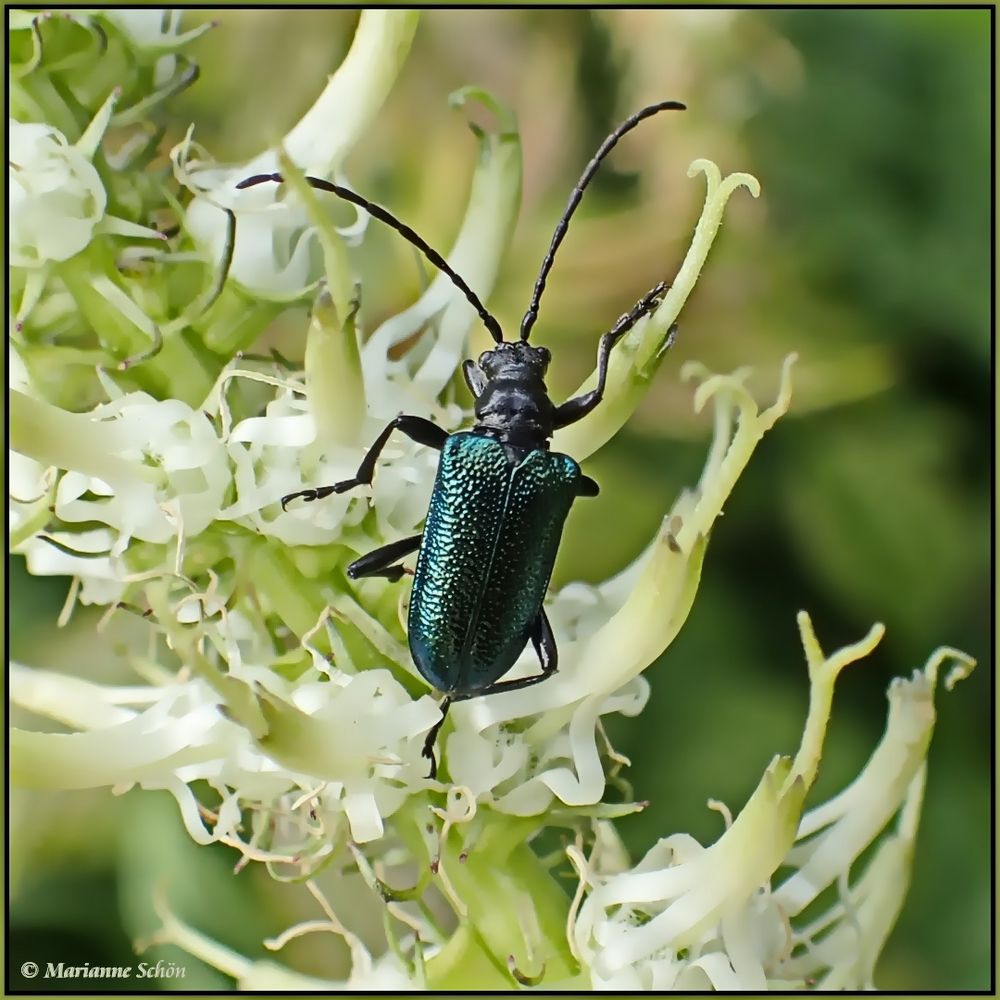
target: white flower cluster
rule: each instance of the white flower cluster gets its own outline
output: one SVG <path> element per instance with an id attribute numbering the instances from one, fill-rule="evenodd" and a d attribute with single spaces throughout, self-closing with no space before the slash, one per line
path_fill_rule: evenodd
<path id="1" fill-rule="evenodd" d="M 205 656 L 192 649 L 181 659 L 203 675 L 146 691 L 146 716 L 120 705 L 122 730 L 82 732 L 64 744 L 69 760 L 53 772 L 66 782 L 84 761 L 129 733 L 151 745 L 134 747 L 127 759 L 145 761 L 141 784 L 175 791 L 193 836 L 208 840 L 187 784 L 202 778 L 214 783 L 222 800 L 265 803 L 286 792 L 295 799 L 321 783 L 329 783 L 301 808 L 347 814 L 352 840 L 362 843 L 381 837 L 385 822 L 410 792 L 428 786 L 418 750 L 439 713 L 428 695 L 414 701 L 387 670 L 361 669 L 330 626 L 336 668 L 311 644 L 311 668 L 290 684 L 274 669 L 275 641 L 244 607 L 231 609 L 240 577 L 211 574 L 212 586 L 202 591 L 183 575 L 184 549 L 217 522 L 234 522 L 290 544 L 328 544 L 354 538 L 364 523 L 367 502 L 340 498 L 333 514 L 274 513 L 297 451 L 284 429 L 298 421 L 291 384 L 279 388 L 265 418 L 249 418 L 227 431 L 222 392 L 203 411 L 133 392 L 86 415 L 67 415 L 16 391 L 11 398 L 17 420 L 63 423 L 49 459 L 67 470 L 54 490 L 55 515 L 68 525 L 85 522 L 105 527 L 28 536 L 20 545 L 32 572 L 71 575 L 80 581 L 79 599 L 116 607 L 139 584 L 157 613 L 157 620 L 198 624 L 201 639 L 225 655 L 228 685 L 238 685 L 266 717 L 266 735 L 239 725 L 217 711 L 220 704 L 234 711 Z M 639 674 L 675 636 L 693 600 L 707 532 L 753 447 L 789 401 L 787 372 L 778 405 L 759 415 L 739 379 L 712 377 L 703 382 L 698 402 L 711 398 L 717 409 L 717 441 L 700 485 L 670 512 L 646 553 L 621 575 L 600 588 L 569 587 L 550 604 L 566 667 L 530 698 L 520 691 L 456 707 L 445 754 L 453 780 L 481 803 L 522 816 L 543 813 L 555 796 L 568 806 L 596 805 L 604 794 L 604 774 L 596 737 L 598 717 L 609 712 L 638 713 L 649 689 Z M 381 535 L 410 533 L 419 524 L 431 481 L 434 457 L 402 442 L 378 478 L 375 509 L 382 512 Z M 329 590 L 318 628 L 340 621 L 355 628 L 404 676 L 414 673 L 407 648 L 352 595 Z M 164 565 L 155 570 L 130 571 L 127 551 L 137 541 L 162 546 Z M 31 708 L 32 672 L 21 669 L 13 682 L 15 700 Z M 356 447 L 329 472 L 336 478 L 348 477 L 363 453 Z M 37 490 L 48 474 L 38 462 L 14 490 Z M 199 763 L 186 759 L 179 771 L 174 754 L 180 746 L 198 747 Z M 508 723 L 541 713 L 534 727 L 515 733 Z M 122 783 L 100 769 L 90 772 L 93 785 Z M 14 502 L 14 515 L 30 520 L 32 507 Z M 744 410 L 734 435 L 732 410 L 739 402 Z M 239 500 L 227 505 L 222 500 L 235 484 Z M 213 835 L 229 837 L 233 829 L 225 822 Z M 166 630 L 175 648 L 186 636 Z M 533 669 L 527 654 L 514 671 Z M 285 463 L 276 471 L 270 461 L 281 453 Z M 46 673 L 45 690 L 58 682 Z M 112 770 L 126 758 L 111 756 Z M 101 701 L 100 688 L 85 700 Z"/>
<path id="2" fill-rule="evenodd" d="M 220 259 L 225 241 L 225 208 L 240 212 L 240 227 L 230 270 L 231 277 L 259 297 L 283 302 L 299 299 L 318 281 L 322 264 L 312 219 L 301 202 L 280 201 L 273 185 L 241 192 L 234 186 L 249 175 L 278 172 L 282 159 L 277 150 L 267 150 L 244 165 L 226 167 L 217 165 L 192 143 L 190 134 L 172 153 L 176 175 L 196 196 L 185 213 L 186 228 L 212 259 Z M 360 138 L 388 94 L 417 27 L 413 11 L 370 10 L 361 19 L 349 53 L 316 102 L 282 141 L 284 156 L 304 172 L 330 176 L 339 173 L 343 159 Z M 350 241 L 362 235 L 368 217 L 359 215 L 356 223 L 339 231 Z"/>
<path id="3" fill-rule="evenodd" d="M 942 648 L 910 680 L 895 679 L 889 688 L 889 716 L 884 736 L 857 780 L 827 803 L 802 814 L 803 802 L 817 771 L 836 677 L 845 665 L 870 653 L 885 631 L 877 625 L 864 640 L 828 658 L 822 657 L 807 614 L 798 618 L 811 674 L 810 714 L 796 759 L 777 757 L 735 822 L 718 802 L 728 824 L 725 833 L 707 849 L 685 833 L 662 838 L 633 869 L 602 874 L 600 853 L 587 860 L 574 847 L 569 849 L 587 895 L 571 921 L 576 954 L 591 972 L 594 988 L 617 990 L 839 990 L 874 989 L 874 966 L 901 907 L 907 888 L 926 774 L 926 754 L 935 718 L 933 696 L 939 670 L 949 658 L 957 663 L 944 682 L 949 689 L 972 669 L 974 662 L 957 650 Z M 832 886 L 837 898 L 817 913 L 813 904 Z M 875 842 L 876 852 L 859 865 L 859 857 Z"/>
<path id="4" fill-rule="evenodd" d="M 79 581 L 78 599 L 114 606 L 141 592 L 161 623 L 197 623 L 202 644 L 209 643 L 225 660 L 226 676 L 193 646 L 181 659 L 201 675 L 177 708 L 174 682 L 153 698 L 158 725 L 133 725 L 156 740 L 178 725 L 182 744 L 200 747 L 201 766 L 186 761 L 178 784 L 173 738 L 165 738 L 159 774 L 146 750 L 145 785 L 174 789 L 197 839 L 208 839 L 185 785 L 199 778 L 213 781 L 221 798 L 263 804 L 286 792 L 294 801 L 313 789 L 307 809 L 346 814 L 355 843 L 382 837 L 385 822 L 412 791 L 427 787 L 418 748 L 438 713 L 429 695 L 412 702 L 398 680 L 416 674 L 397 627 L 382 625 L 370 602 L 384 599 L 385 583 L 364 584 L 357 596 L 321 587 L 321 610 L 306 627 L 325 633 L 335 666 L 313 645 L 310 668 L 291 685 L 271 666 L 279 652 L 267 625 L 238 599 L 242 575 L 211 572 L 208 590 L 184 576 L 183 566 L 214 525 L 234 524 L 260 538 L 291 545 L 366 547 L 368 533 L 389 541 L 418 529 L 427 505 L 436 456 L 404 439 L 386 448 L 374 489 L 374 526 L 364 498 L 341 496 L 304 510 L 282 511 L 277 501 L 306 477 L 314 483 L 350 478 L 369 440 L 400 405 L 453 429 L 466 417 L 459 408 L 435 401 L 463 359 L 470 309 L 455 289 L 431 286 L 410 314 L 376 331 L 362 352 L 363 391 L 370 412 L 351 445 L 321 446 L 317 417 L 302 400 L 307 379 L 313 400 L 339 395 L 348 372 L 308 369 L 303 378 L 229 367 L 200 407 L 118 391 L 105 379 L 112 400 L 88 414 L 68 414 L 16 388 L 11 396 L 14 445 L 31 437 L 32 464 L 13 485 L 16 496 L 42 498 L 12 505 L 12 527 L 32 573 L 68 574 Z M 516 815 L 539 815 L 556 798 L 568 806 L 594 806 L 603 799 L 605 780 L 596 737 L 599 716 L 615 711 L 636 714 L 645 703 L 649 687 L 638 675 L 674 638 L 692 603 L 709 530 L 759 439 L 787 407 L 791 392 L 786 365 L 780 400 L 761 414 L 738 377 L 702 375 L 695 406 L 714 404 L 716 436 L 701 483 L 669 512 L 644 556 L 603 589 L 574 588 L 550 605 L 565 667 L 543 687 L 457 705 L 444 749 L 452 780 L 479 802 Z M 492 155 L 482 155 L 464 232 L 471 232 L 484 214 L 504 218 L 519 185 L 516 153 L 494 136 Z M 634 357 L 645 343 L 661 343 L 694 277 L 709 245 L 696 241 L 673 292 L 622 353 Z M 425 321 L 429 302 L 444 317 L 458 313 L 454 335 L 441 328 L 431 351 L 392 363 L 386 351 Z M 274 386 L 265 414 L 232 422 L 226 390 L 240 376 Z M 396 672 L 366 670 L 343 642 L 341 625 L 361 635 Z M 473 271 L 494 273 L 506 234 L 496 225 L 492 241 L 479 240 L 468 262 Z M 711 166 L 705 216 L 718 216 L 735 183 L 722 184 Z M 51 504 L 67 530 L 29 534 L 38 506 Z M 130 559 L 137 542 L 155 546 L 160 566 L 139 569 Z M 310 335 L 316 342 L 346 334 L 324 326 L 321 298 Z M 578 617 L 581 598 L 588 603 L 587 633 L 559 627 Z M 190 638 L 164 624 L 168 640 L 179 653 Z M 273 571 L 282 556 L 266 548 L 256 558 Z M 42 489 L 51 476 L 46 466 L 63 469 L 51 497 Z M 249 706 L 242 716 L 232 702 L 236 688 Z M 77 738 L 99 742 L 112 735 L 97 730 Z M 537 723 L 519 733 L 517 720 L 537 716 Z M 532 669 L 527 653 L 512 673 Z M 73 524 L 102 525 L 75 533 Z M 264 601 L 275 599 L 258 580 Z M 214 836 L 232 834 L 225 824 Z"/>
<path id="5" fill-rule="evenodd" d="M 104 213 L 106 195 L 96 170 L 83 152 L 70 145 L 58 130 L 49 125 L 11 121 L 8 126 L 10 147 L 8 174 L 11 212 L 10 261 L 14 266 L 29 267 L 50 260 L 64 260 L 86 246 Z"/>

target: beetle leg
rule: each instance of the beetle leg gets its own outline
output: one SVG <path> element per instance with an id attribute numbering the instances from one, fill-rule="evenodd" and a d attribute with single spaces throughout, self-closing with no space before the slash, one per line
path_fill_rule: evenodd
<path id="1" fill-rule="evenodd" d="M 532 686 L 552 676 L 558 669 L 558 652 L 554 636 L 545 612 L 542 608 L 531 629 L 530 638 L 540 661 L 542 673 L 527 677 L 497 682 L 484 689 L 468 693 L 451 695 L 452 702 L 517 690 Z"/>
<path id="2" fill-rule="evenodd" d="M 371 551 L 350 564 L 347 569 L 347 574 L 352 580 L 364 577 L 383 577 L 394 582 L 399 580 L 405 571 L 403 566 L 391 564 L 418 549 L 423 536 L 419 534 L 389 544 Z"/>
<path id="3" fill-rule="evenodd" d="M 595 497 L 599 495 L 600 491 L 600 486 L 595 480 L 588 476 L 583 475 L 579 480 L 578 485 L 577 496 L 582 497 Z"/>
<path id="4" fill-rule="evenodd" d="M 667 287 L 666 282 L 660 282 L 643 297 L 629 312 L 622 315 L 613 328 L 601 337 L 598 354 L 598 383 L 595 389 L 569 400 L 555 409 L 555 429 L 567 426 L 581 419 L 600 403 L 605 390 L 610 352 L 620 339 L 641 319 L 657 308 Z M 672 327 L 668 334 L 668 346 L 672 341 L 677 327 Z"/>
<path id="5" fill-rule="evenodd" d="M 551 666 L 546 672 L 543 664 L 543 673 L 527 677 L 498 682 L 484 689 L 470 693 L 451 696 L 453 701 L 462 701 L 474 698 L 518 690 L 532 686 L 546 679 L 556 672 L 556 665 Z M 555 654 L 556 650 L 554 643 L 552 647 L 545 651 L 554 657 L 551 663 L 556 664 Z M 540 659 L 543 651 L 539 652 Z"/>
<path id="6" fill-rule="evenodd" d="M 433 780 L 436 776 L 437 770 L 437 762 L 433 752 L 433 748 L 438 734 L 444 723 L 451 704 L 454 699 L 446 696 L 441 703 L 441 717 L 428 733 L 422 752 L 422 756 L 430 760 L 430 770 L 428 778 Z"/>
<path id="7" fill-rule="evenodd" d="M 540 662 L 542 673 L 540 680 L 556 672 L 558 664 L 558 651 L 552 629 L 544 610 L 540 608 L 538 616 L 533 624 L 530 635 L 531 641 Z"/>
<path id="8" fill-rule="evenodd" d="M 542 673 L 533 676 L 498 682 L 482 690 L 470 693 L 449 695 L 441 702 L 442 716 L 427 735 L 422 754 L 431 760 L 431 769 L 429 777 L 433 779 L 437 771 L 437 763 L 433 753 L 434 744 L 452 703 L 477 697 L 526 688 L 546 679 L 557 671 L 558 663 L 558 652 L 554 636 L 544 609 L 540 609 L 531 629 L 530 638 L 541 665 Z"/>
<path id="9" fill-rule="evenodd" d="M 364 457 L 354 478 L 326 486 L 304 490 L 284 496 L 281 500 L 282 508 L 287 510 L 287 503 L 294 499 L 303 498 L 307 503 L 330 496 L 346 492 L 358 486 L 371 484 L 378 458 L 393 430 L 398 429 L 417 443 L 440 450 L 449 435 L 443 428 L 429 420 L 418 416 L 401 414 L 393 419 L 384 429 Z"/>

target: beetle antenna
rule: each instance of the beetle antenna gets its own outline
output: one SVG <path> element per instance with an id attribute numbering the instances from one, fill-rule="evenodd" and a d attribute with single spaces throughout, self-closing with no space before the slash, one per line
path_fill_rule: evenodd
<path id="1" fill-rule="evenodd" d="M 675 101 L 664 101 L 644 108 L 628 118 L 606 137 L 584 170 L 579 181 L 572 191 L 563 215 L 555 229 L 549 249 L 543 261 L 535 285 L 530 305 L 521 322 L 520 339 L 526 342 L 537 319 L 540 298 L 545 290 L 547 277 L 553 265 L 555 255 L 567 231 L 571 218 L 579 203 L 585 190 L 603 160 L 622 137 L 645 119 L 665 110 L 686 110 L 686 105 Z"/>
<path id="2" fill-rule="evenodd" d="M 391 227 L 424 254 L 427 260 L 446 275 L 459 288 L 476 311 L 496 343 L 502 342 L 503 334 L 499 323 L 461 276 L 450 266 L 442 255 L 432 247 L 410 227 L 401 221 L 386 209 L 364 198 L 350 189 L 332 182 L 306 175 L 305 180 L 314 188 L 334 194 L 342 199 L 362 208 L 375 218 Z M 236 189 L 244 189 L 268 182 L 283 183 L 285 178 L 279 173 L 256 174 L 236 184 Z"/>

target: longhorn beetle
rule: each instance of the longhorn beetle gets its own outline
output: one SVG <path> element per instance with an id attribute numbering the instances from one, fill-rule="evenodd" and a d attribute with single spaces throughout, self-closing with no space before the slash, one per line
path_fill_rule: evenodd
<path id="1" fill-rule="evenodd" d="M 282 507 L 298 497 L 310 502 L 372 483 L 376 462 L 393 429 L 442 452 L 423 532 L 378 548 L 348 565 L 349 578 L 380 577 L 397 582 L 405 571 L 399 560 L 419 549 L 408 615 L 408 643 L 419 674 L 444 695 L 441 718 L 427 735 L 422 754 L 430 760 L 430 777 L 436 777 L 435 741 L 452 702 L 529 687 L 551 676 L 557 669 L 557 647 L 543 605 L 565 520 L 575 498 L 597 496 L 599 487 L 571 457 L 548 450 L 554 432 L 583 418 L 601 402 L 606 384 L 609 355 L 616 343 L 641 319 L 656 309 L 667 286 L 661 281 L 600 337 L 596 388 L 556 406 L 550 399 L 543 379 L 552 356 L 546 348 L 528 343 L 554 258 L 587 185 L 618 140 L 645 119 L 665 110 L 685 110 L 683 103 L 665 101 L 644 108 L 624 121 L 603 141 L 571 193 L 537 277 L 531 301 L 521 323 L 519 340 L 505 341 L 500 325 L 461 276 L 419 235 L 384 208 L 335 183 L 307 176 L 309 185 L 357 205 L 401 234 L 464 293 L 497 345 L 463 366 L 464 378 L 474 398 L 475 425 L 469 430 L 450 434 L 424 417 L 400 414 L 388 424 L 365 455 L 354 478 L 283 496 Z M 538 657 L 542 672 L 525 678 L 501 680 L 530 641 Z M 241 189 L 267 182 L 284 182 L 279 173 L 250 176 L 236 186 Z"/>

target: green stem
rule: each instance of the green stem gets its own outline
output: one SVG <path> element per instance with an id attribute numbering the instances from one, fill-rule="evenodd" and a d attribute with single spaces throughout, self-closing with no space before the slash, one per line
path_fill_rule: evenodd
<path id="1" fill-rule="evenodd" d="M 228 358 L 249 347 L 266 327 L 284 310 L 288 307 L 288 303 L 266 301 L 253 298 L 229 281 L 225 284 L 221 293 L 213 303 L 192 325 L 207 348 L 215 354 Z"/>
<path id="2" fill-rule="evenodd" d="M 578 974 L 578 966 L 569 949 L 566 934 L 570 897 L 532 851 L 526 839 L 540 826 L 538 817 L 518 818 L 490 813 L 479 817 L 485 821 L 485 828 L 463 861 L 461 840 L 454 829 L 441 850 L 441 867 L 468 912 L 445 948 L 427 963 L 428 987 L 434 989 L 510 988 L 517 985 L 507 971 L 509 957 L 524 976 L 540 976 L 540 984 L 562 983 Z"/>
<path id="3" fill-rule="evenodd" d="M 262 542 L 251 552 L 247 560 L 246 579 L 250 581 L 264 600 L 269 610 L 273 610 L 297 636 L 301 636 L 314 627 L 325 607 L 325 603 L 314 581 L 304 578 L 287 555 L 285 550 Z M 326 643 L 325 636 L 319 632 L 315 638 L 315 645 L 321 650 Z"/>
<path id="4" fill-rule="evenodd" d="M 82 130 L 82 125 L 48 76 L 40 73 L 35 73 L 21 79 L 11 95 L 13 112 L 33 112 L 26 120 L 42 122 L 56 127 L 71 143 L 75 141 Z"/>

